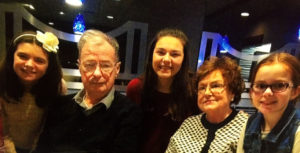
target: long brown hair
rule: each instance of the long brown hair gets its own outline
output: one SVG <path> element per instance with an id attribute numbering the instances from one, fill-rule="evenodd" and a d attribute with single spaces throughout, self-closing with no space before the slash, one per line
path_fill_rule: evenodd
<path id="1" fill-rule="evenodd" d="M 196 104 L 196 99 L 191 86 L 191 79 L 189 68 L 189 47 L 188 49 L 189 44 L 187 36 L 180 30 L 176 29 L 171 29 L 167 28 L 169 29 L 164 29 L 158 32 L 152 41 L 150 45 L 148 50 L 148 54 L 146 64 L 146 69 L 144 77 L 144 82 L 142 94 L 142 106 L 146 111 L 154 109 L 152 103 L 152 93 L 156 90 L 156 86 L 158 81 L 158 76 L 154 71 L 152 65 L 152 59 L 155 46 L 158 40 L 162 37 L 167 36 L 171 36 L 179 39 L 183 42 L 184 50 L 184 58 L 182 63 L 181 68 L 178 73 L 174 77 L 171 87 L 171 94 L 172 100 L 168 107 L 169 111 L 168 112 L 174 120 L 181 121 L 185 119 L 189 115 L 193 112 L 192 109 L 197 109 Z"/>
<path id="2" fill-rule="evenodd" d="M 15 41 L 12 41 L 6 53 L 4 60 L 0 66 L 0 73 L 1 77 L 0 82 L 0 96 L 4 98 L 8 97 L 13 99 L 18 102 L 23 95 L 25 88 L 18 77 L 13 68 L 14 58 L 14 54 L 17 48 L 20 43 L 28 43 L 35 44 L 41 47 L 48 55 L 49 64 L 45 74 L 32 88 L 30 92 L 36 97 L 36 104 L 41 107 L 47 106 L 51 101 L 49 100 L 59 95 L 61 88 L 62 70 L 56 53 L 50 52 L 44 50 L 41 43 L 35 38 L 36 32 L 24 32 L 16 37 Z"/>

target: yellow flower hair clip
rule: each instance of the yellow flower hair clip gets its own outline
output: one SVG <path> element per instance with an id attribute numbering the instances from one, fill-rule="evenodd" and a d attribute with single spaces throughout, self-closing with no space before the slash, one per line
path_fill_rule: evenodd
<path id="1" fill-rule="evenodd" d="M 59 41 L 57 37 L 52 33 L 51 32 L 47 32 L 43 33 L 39 31 L 37 31 L 36 39 L 43 44 L 44 45 L 42 45 L 44 49 L 50 52 L 52 52 L 57 53 Z"/>

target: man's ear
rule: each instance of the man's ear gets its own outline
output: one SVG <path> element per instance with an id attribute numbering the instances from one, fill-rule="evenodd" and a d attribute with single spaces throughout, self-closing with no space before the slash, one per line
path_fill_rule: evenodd
<path id="1" fill-rule="evenodd" d="M 293 100 L 299 96 L 300 92 L 300 85 L 295 88 L 293 88 L 291 99 L 292 100 Z"/>
<path id="2" fill-rule="evenodd" d="M 79 70 L 80 74 L 82 73 L 80 65 L 80 59 L 77 59 L 77 63 L 76 64 Z"/>
<path id="3" fill-rule="evenodd" d="M 76 64 L 78 67 L 79 69 L 80 59 L 77 59 L 77 63 Z"/>
<path id="4" fill-rule="evenodd" d="M 117 62 L 116 65 L 116 76 L 119 74 L 121 62 Z"/>

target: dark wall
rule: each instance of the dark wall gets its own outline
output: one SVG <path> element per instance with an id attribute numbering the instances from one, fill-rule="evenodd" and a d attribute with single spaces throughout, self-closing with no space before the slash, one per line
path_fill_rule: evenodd
<path id="1" fill-rule="evenodd" d="M 196 68 L 199 47 L 200 45 L 200 40 L 202 33 L 203 24 L 205 7 L 204 0 L 152 0 L 151 1 L 147 0 L 136 0 L 136 2 L 131 6 L 130 11 L 128 15 L 128 19 L 131 20 L 143 22 L 148 23 L 149 27 L 148 28 L 148 42 L 150 42 L 154 35 L 161 29 L 168 27 L 178 28 L 182 30 L 186 33 L 189 38 L 191 47 L 190 62 L 191 67 L 194 69 Z"/>
<path id="2" fill-rule="evenodd" d="M 205 18 L 203 31 L 207 31 L 216 32 L 229 37 L 229 42 L 234 48 L 239 50 L 245 47 L 255 45 L 259 45 L 267 43 L 272 43 L 272 51 L 276 50 L 282 47 L 286 44 L 290 42 L 300 42 L 297 40 L 298 30 L 300 26 L 300 6 L 299 2 L 294 0 L 284 1 L 280 1 L 276 0 L 272 1 L 268 0 L 250 0 L 242 2 L 244 3 L 239 2 L 234 5 L 212 15 Z M 246 10 L 251 14 L 248 18 L 243 18 L 240 16 L 240 12 Z"/>

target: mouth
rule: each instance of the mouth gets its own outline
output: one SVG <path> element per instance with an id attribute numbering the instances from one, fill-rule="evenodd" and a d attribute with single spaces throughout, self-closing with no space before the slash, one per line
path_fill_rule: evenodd
<path id="1" fill-rule="evenodd" d="M 260 104 L 264 106 L 271 106 L 277 103 L 277 101 L 272 101 L 268 102 L 264 101 L 260 101 Z"/>
<path id="2" fill-rule="evenodd" d="M 206 100 L 202 103 L 205 104 L 209 104 L 215 102 L 215 100 Z"/>
<path id="3" fill-rule="evenodd" d="M 172 66 L 159 65 L 159 69 L 164 70 L 172 70 Z"/>
<path id="4" fill-rule="evenodd" d="M 91 85 L 100 86 L 105 85 L 107 83 L 105 82 L 90 82 Z"/>
<path id="5" fill-rule="evenodd" d="M 26 74 L 31 75 L 35 74 L 37 72 L 29 70 L 21 69 L 22 72 Z"/>

